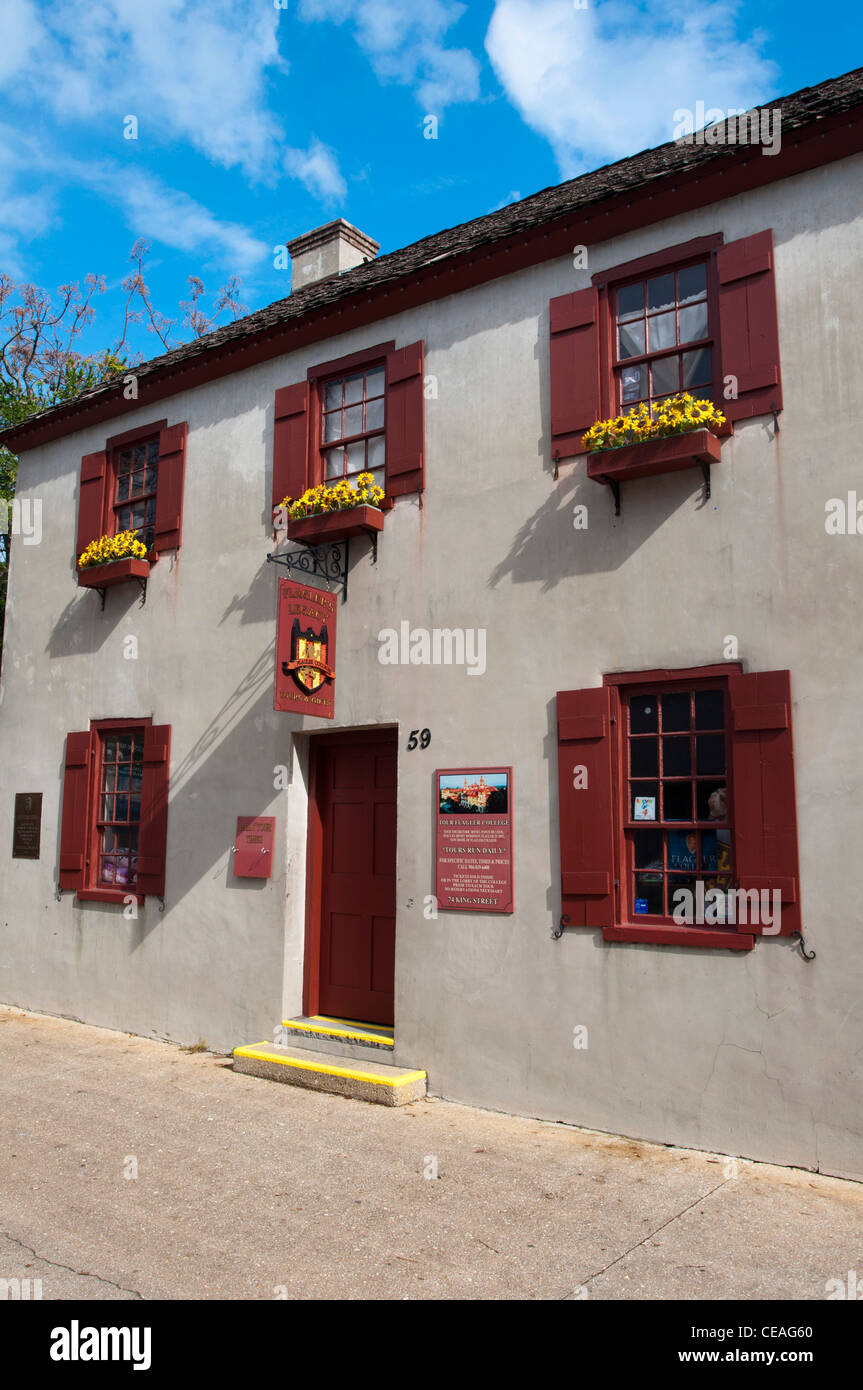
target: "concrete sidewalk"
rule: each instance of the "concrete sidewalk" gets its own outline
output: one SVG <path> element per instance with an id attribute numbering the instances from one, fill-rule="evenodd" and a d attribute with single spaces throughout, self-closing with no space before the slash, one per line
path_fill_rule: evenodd
<path id="1" fill-rule="evenodd" d="M 349 1298 L 354 1299 L 825 1299 L 827 1282 L 857 1270 L 863 1287 L 863 1186 L 795 1170 L 728 1160 L 425 1099 L 402 1109 L 388 1109 L 235 1074 L 228 1059 L 39 1015 L 0 1007 L 0 1278 L 41 1279 L 43 1299 Z"/>

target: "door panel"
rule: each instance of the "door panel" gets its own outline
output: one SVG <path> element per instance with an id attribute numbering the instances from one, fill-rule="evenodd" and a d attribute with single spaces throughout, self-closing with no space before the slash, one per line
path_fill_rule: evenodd
<path id="1" fill-rule="evenodd" d="M 384 741 L 358 735 L 356 740 L 320 744 L 317 749 L 316 783 L 322 834 L 319 1011 L 326 1014 L 389 1025 L 393 1023 L 394 964 L 396 902 L 396 733 Z"/>

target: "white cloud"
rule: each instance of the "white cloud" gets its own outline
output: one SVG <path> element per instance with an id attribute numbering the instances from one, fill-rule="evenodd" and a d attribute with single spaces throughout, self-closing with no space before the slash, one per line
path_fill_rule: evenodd
<path id="1" fill-rule="evenodd" d="M 286 68 L 278 49 L 279 12 L 272 6 L 249 0 L 207 0 L 206 5 L 179 0 L 71 0 L 51 8 L 50 31 L 42 27 L 25 0 L 3 0 L 13 9 L 15 43 L 0 61 L 0 84 L 13 100 L 27 93 L 60 121 L 113 122 L 120 140 L 122 116 L 133 113 L 140 121 L 140 138 L 182 140 L 225 168 L 239 166 L 248 177 L 267 178 L 273 169 L 273 153 L 281 141 L 280 125 L 268 110 L 266 85 L 270 71 Z"/>
<path id="2" fill-rule="evenodd" d="M 338 201 L 346 196 L 347 186 L 339 168 L 337 157 L 331 149 L 315 138 L 306 150 L 289 148 L 286 152 L 284 161 L 287 172 L 302 182 L 309 192 L 325 201 Z"/>
<path id="3" fill-rule="evenodd" d="M 171 188 L 154 176 L 138 170 L 107 162 L 99 165 L 77 166 L 78 179 L 96 190 L 120 208 L 132 233 L 174 248 L 195 253 L 199 264 L 229 265 L 232 271 L 241 274 L 260 267 L 270 248 L 239 224 L 221 221 L 205 207 L 182 191 Z"/>
<path id="4" fill-rule="evenodd" d="M 327 20 L 337 23 L 353 22 L 359 47 L 368 56 L 379 79 L 413 86 L 420 104 L 427 110 L 439 112 L 452 103 L 477 100 L 479 94 L 479 63 L 467 48 L 447 48 L 445 41 L 447 33 L 465 11 L 465 6 L 452 0 L 414 0 L 410 5 L 403 0 L 300 0 L 300 18 L 306 21 Z"/>
<path id="5" fill-rule="evenodd" d="M 774 83 L 775 65 L 762 57 L 755 42 L 745 43 L 737 38 L 734 21 L 738 5 L 724 0 L 680 0 L 674 7 L 646 9 L 624 0 L 576 9 L 571 0 L 496 0 L 486 39 L 486 50 L 505 93 L 527 123 L 551 142 L 563 175 L 570 176 L 596 164 L 624 157 L 672 138 L 676 108 L 694 109 L 699 99 L 709 108 L 747 108 L 761 100 Z"/>

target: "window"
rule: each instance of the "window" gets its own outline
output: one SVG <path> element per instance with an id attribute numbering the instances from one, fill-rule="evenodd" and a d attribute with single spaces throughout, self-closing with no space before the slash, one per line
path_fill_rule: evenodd
<path id="1" fill-rule="evenodd" d="M 707 667 L 607 675 L 601 687 L 557 693 L 561 896 L 563 925 L 601 927 L 606 940 L 751 949 L 757 934 L 789 934 L 800 929 L 800 915 L 790 675 L 787 671 L 744 673 L 739 662 Z"/>
<path id="2" fill-rule="evenodd" d="M 277 389 L 275 396 L 273 443 L 272 508 L 276 511 L 286 496 L 297 499 L 310 487 L 355 479 L 360 472 L 369 471 L 390 499 L 410 493 L 422 493 L 425 483 L 424 392 L 424 345 L 422 341 L 397 349 L 394 339 L 344 357 L 310 366 L 305 380 Z"/>
<path id="3" fill-rule="evenodd" d="M 74 890 L 80 900 L 124 903 L 130 892 L 142 902 L 147 895 L 165 896 L 170 740 L 170 725 L 153 725 L 149 717 L 130 720 L 94 720 L 87 731 L 67 733 L 60 836 L 59 889 Z"/>
<path id="4" fill-rule="evenodd" d="M 97 821 L 97 877 L 100 884 L 118 884 L 134 886 L 137 880 L 138 842 L 141 812 L 144 730 L 140 728 L 124 731 L 103 731 L 99 737 L 99 817 Z"/>
<path id="5" fill-rule="evenodd" d="M 371 472 L 378 487 L 385 488 L 385 365 L 381 365 L 325 381 L 320 386 L 321 422 L 321 454 L 323 465 L 323 480 L 329 484 L 345 478 L 353 483 L 360 472 Z"/>
<path id="6" fill-rule="evenodd" d="M 114 451 L 114 534 L 126 530 L 134 530 L 149 552 L 153 548 L 155 529 L 159 450 L 159 437 Z"/>
<path id="7" fill-rule="evenodd" d="M 709 326 L 707 262 L 703 261 L 619 286 L 614 292 L 615 308 L 614 326 L 616 405 L 623 410 L 643 401 L 652 406 L 682 390 L 694 396 L 709 399 L 713 396 L 712 344 Z"/>
<path id="8" fill-rule="evenodd" d="M 642 402 L 651 405 L 681 390 L 714 400 L 730 423 L 782 409 L 777 303 L 772 230 L 765 230 L 726 245 L 719 234 L 705 236 L 594 274 L 589 287 L 553 298 L 549 303 L 551 452 L 555 461 L 585 452 L 582 436 L 597 420 L 612 417 Z M 734 380 L 730 396 L 724 393 L 730 377 Z"/>
<path id="9" fill-rule="evenodd" d="M 683 687 L 659 687 L 621 692 L 621 710 L 625 723 L 624 777 L 625 795 L 623 860 L 625 867 L 624 915 L 629 921 L 644 917 L 671 920 L 675 909 L 683 900 L 674 894 L 681 888 L 695 895 L 698 878 L 706 888 L 728 889 L 732 886 L 733 854 L 728 808 L 728 758 L 725 691 L 721 685 L 709 684 Z"/>
<path id="10" fill-rule="evenodd" d="M 108 438 L 104 449 L 83 457 L 80 470 L 76 557 L 84 551 L 89 543 L 105 535 L 128 529 L 137 530 L 152 560 L 162 551 L 180 548 L 181 540 L 187 427 L 185 423 L 169 426 L 166 419 Z"/>

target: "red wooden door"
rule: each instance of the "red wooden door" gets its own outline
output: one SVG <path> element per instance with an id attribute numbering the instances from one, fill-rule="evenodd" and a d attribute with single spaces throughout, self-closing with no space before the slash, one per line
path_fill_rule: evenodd
<path id="1" fill-rule="evenodd" d="M 316 782 L 322 837 L 319 991 L 319 1012 L 355 1020 L 393 1025 L 396 892 L 396 796 L 397 734 L 383 738 L 358 737 L 319 746 Z"/>

